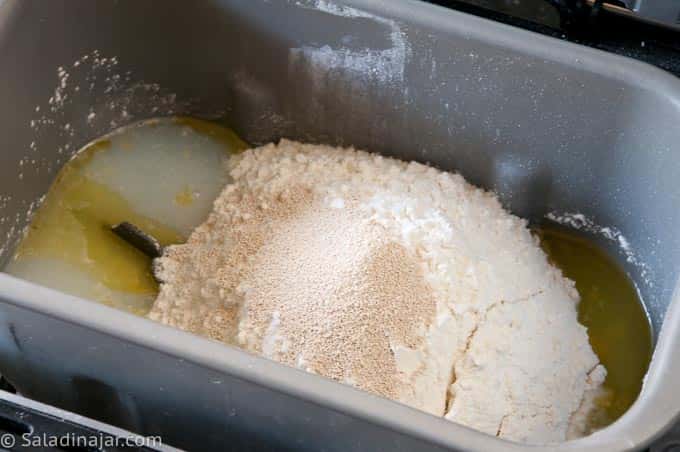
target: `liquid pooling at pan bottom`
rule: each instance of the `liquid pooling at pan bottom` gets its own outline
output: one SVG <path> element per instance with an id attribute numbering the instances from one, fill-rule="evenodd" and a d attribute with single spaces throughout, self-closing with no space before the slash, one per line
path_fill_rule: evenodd
<path id="1" fill-rule="evenodd" d="M 562 270 L 565 276 L 575 282 L 581 300 L 578 307 L 578 321 L 587 327 L 591 346 L 607 370 L 603 393 L 595 399 L 596 409 L 591 411 L 587 424 L 588 430 L 592 431 L 603 427 L 613 422 L 626 412 L 638 396 L 651 359 L 653 348 L 650 322 L 636 289 L 624 270 L 609 256 L 588 239 L 563 227 L 552 225 L 547 225 L 534 229 L 544 250 L 553 264 Z"/>
<path id="2" fill-rule="evenodd" d="M 182 242 L 196 225 L 200 224 L 211 210 L 213 201 L 228 181 L 222 167 L 223 160 L 233 153 L 245 148 L 245 144 L 230 130 L 213 123 L 189 118 L 167 118 L 147 121 L 123 128 L 86 146 L 60 171 L 12 259 L 6 268 L 6 272 L 67 293 L 90 299 L 141 315 L 146 314 L 157 294 L 158 287 L 151 270 L 151 259 L 115 235 L 109 228 L 120 221 L 129 221 L 155 237 L 164 245 Z"/>

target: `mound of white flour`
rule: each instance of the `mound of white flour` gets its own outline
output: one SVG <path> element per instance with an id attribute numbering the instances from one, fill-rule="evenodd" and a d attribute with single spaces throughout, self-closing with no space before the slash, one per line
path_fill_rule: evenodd
<path id="1" fill-rule="evenodd" d="M 149 317 L 179 328 L 242 347 L 281 362 L 350 384 L 502 438 L 539 443 L 565 440 L 571 422 L 590 394 L 601 385 L 605 372 L 591 348 L 585 328 L 577 322 L 578 295 L 571 282 L 550 264 L 524 221 L 504 211 L 495 196 L 467 184 L 462 177 L 413 162 L 408 163 L 360 151 L 283 141 L 230 158 L 227 170 L 233 180 L 220 195 L 208 220 L 194 231 L 186 244 L 169 247 L 156 263 L 156 274 L 163 284 Z"/>

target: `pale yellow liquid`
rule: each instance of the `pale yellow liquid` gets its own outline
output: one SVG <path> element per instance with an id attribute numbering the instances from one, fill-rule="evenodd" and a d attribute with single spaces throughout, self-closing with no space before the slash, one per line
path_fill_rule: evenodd
<path id="1" fill-rule="evenodd" d="M 570 279 L 574 281 L 581 299 L 578 308 L 578 321 L 587 327 L 591 346 L 607 370 L 603 395 L 597 399 L 597 409 L 592 412 L 588 421 L 589 427 L 594 430 L 606 426 L 620 417 L 631 406 L 638 396 L 651 359 L 653 347 L 651 325 L 643 305 L 631 280 L 622 268 L 607 254 L 581 235 L 558 226 L 551 225 L 538 228 L 536 232 L 544 249 L 552 262 Z"/>
<path id="2" fill-rule="evenodd" d="M 213 123 L 187 118 L 169 118 L 149 121 L 122 129 L 88 145 L 62 168 L 30 225 L 26 235 L 6 269 L 8 273 L 75 295 L 91 299 L 141 315 L 147 313 L 159 289 L 152 274 L 151 259 L 112 233 L 110 226 L 128 220 L 166 245 L 184 241 L 192 229 L 205 220 L 212 207 L 212 203 L 227 181 L 222 165 L 229 155 L 245 148 L 245 144 L 230 130 Z"/>

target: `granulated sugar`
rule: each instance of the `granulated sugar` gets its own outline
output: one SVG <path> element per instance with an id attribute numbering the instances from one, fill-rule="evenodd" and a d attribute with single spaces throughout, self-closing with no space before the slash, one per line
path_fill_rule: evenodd
<path id="1" fill-rule="evenodd" d="M 186 244 L 169 247 L 156 264 L 156 273 L 163 284 L 149 317 L 180 328 L 241 347 L 275 360 L 352 385 L 503 438 L 532 442 L 564 441 L 573 415 L 583 416 L 584 395 L 599 388 L 606 373 L 590 347 L 585 329 L 576 318 L 578 296 L 571 282 L 549 263 L 523 220 L 506 213 L 493 195 L 470 186 L 460 176 L 415 163 L 408 163 L 359 151 L 283 141 L 233 156 L 226 168 L 233 180 L 220 195 L 208 220 L 194 231 Z"/>

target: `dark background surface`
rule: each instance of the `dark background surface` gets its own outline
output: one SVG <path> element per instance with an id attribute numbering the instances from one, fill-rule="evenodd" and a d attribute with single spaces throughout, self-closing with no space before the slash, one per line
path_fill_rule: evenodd
<path id="1" fill-rule="evenodd" d="M 430 0 L 430 2 L 544 34 L 630 57 L 649 63 L 680 76 L 680 32 L 671 29 L 624 17 L 602 9 L 592 17 L 589 6 L 582 10 L 572 10 L 560 12 L 553 4 L 562 4 L 566 1 L 550 0 Z"/>

